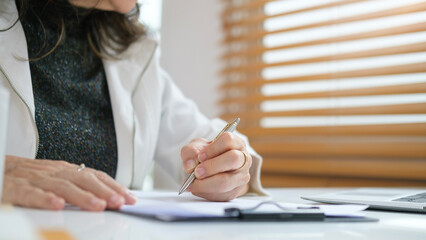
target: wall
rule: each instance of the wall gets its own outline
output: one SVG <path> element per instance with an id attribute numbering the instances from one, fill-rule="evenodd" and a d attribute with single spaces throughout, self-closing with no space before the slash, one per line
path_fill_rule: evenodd
<path id="1" fill-rule="evenodd" d="M 169 73 L 185 95 L 196 101 L 201 111 L 209 117 L 213 117 L 219 115 L 219 109 L 217 105 L 219 98 L 218 88 L 220 80 L 219 72 L 220 68 L 218 61 L 221 53 L 220 49 L 221 33 L 220 18 L 221 4 L 219 0 L 163 0 L 162 24 L 161 35 L 161 48 L 162 52 L 161 63 L 164 69 Z"/>

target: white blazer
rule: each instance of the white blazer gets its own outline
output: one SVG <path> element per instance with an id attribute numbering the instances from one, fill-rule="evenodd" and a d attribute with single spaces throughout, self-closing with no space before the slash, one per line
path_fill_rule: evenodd
<path id="1" fill-rule="evenodd" d="M 117 139 L 118 161 L 116 176 L 116 180 L 123 185 L 133 189 L 141 189 L 150 168 L 155 161 L 156 173 L 162 173 L 162 177 L 156 177 L 155 185 L 172 189 L 178 189 L 186 176 L 180 156 L 180 149 L 194 138 L 201 137 L 212 140 L 226 123 L 219 119 L 210 120 L 200 113 L 195 104 L 184 96 L 166 73 L 159 67 L 157 42 L 146 37 L 133 44 L 120 56 L 120 60 L 103 60 L 111 101 Z M 38 134 L 34 114 L 35 110 L 30 71 L 28 60 L 27 43 L 22 26 L 19 22 L 6 32 L 0 32 L 0 87 L 7 89 L 10 93 L 10 99 L 6 154 L 32 158 L 36 157 L 38 145 Z M 0 8 L 0 30 L 11 26 L 19 18 L 14 0 L 2 0 Z M 263 193 L 259 178 L 262 159 L 250 146 L 248 150 L 253 159 L 250 184 L 252 192 Z"/>

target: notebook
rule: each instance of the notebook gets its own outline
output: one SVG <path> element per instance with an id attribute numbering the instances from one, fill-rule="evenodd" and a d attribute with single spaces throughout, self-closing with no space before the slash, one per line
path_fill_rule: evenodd
<path id="1" fill-rule="evenodd" d="M 402 188 L 357 188 L 359 189 L 354 189 L 322 194 L 302 197 L 302 199 L 325 203 L 348 204 L 362 204 L 369 205 L 369 209 L 376 209 L 398 211 L 426 213 L 426 189 Z"/>

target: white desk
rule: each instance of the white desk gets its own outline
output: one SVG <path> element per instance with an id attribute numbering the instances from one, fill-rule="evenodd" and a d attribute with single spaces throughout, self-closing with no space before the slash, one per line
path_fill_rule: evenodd
<path id="1" fill-rule="evenodd" d="M 384 239 L 389 240 L 393 239 L 406 240 L 426 240 L 426 215 L 422 214 L 400 213 L 377 211 L 367 211 L 366 215 L 370 217 L 379 218 L 380 222 L 372 223 L 288 223 L 284 222 L 268 223 L 255 222 L 251 223 L 164 223 L 112 212 L 106 212 L 96 213 L 76 211 L 46 211 L 17 208 L 16 210 L 24 212 L 38 228 L 49 229 L 65 229 L 76 239 L 88 239 L 92 240 L 103 239 L 142 239 L 146 240 L 153 239 L 171 239 L 175 240 L 186 239 L 200 240 L 235 239 L 241 240 L 246 239 L 296 239 L 300 240 L 307 239 L 334 239 L 338 240 L 347 239 L 372 239 L 377 240 Z M 337 189 L 317 189 L 298 188 L 294 189 L 268 189 L 272 194 L 273 200 L 303 203 L 309 202 L 299 198 L 303 196 L 333 191 Z"/>

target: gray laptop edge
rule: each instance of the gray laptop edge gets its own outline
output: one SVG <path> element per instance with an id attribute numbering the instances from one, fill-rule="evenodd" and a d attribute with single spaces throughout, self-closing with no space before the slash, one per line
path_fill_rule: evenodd
<path id="1" fill-rule="evenodd" d="M 426 213 L 426 189 L 402 188 L 358 188 L 356 189 L 351 189 L 334 192 L 302 197 L 302 199 L 323 203 L 344 204 L 368 204 L 370 209 L 375 209 L 396 211 L 411 212 Z"/>

